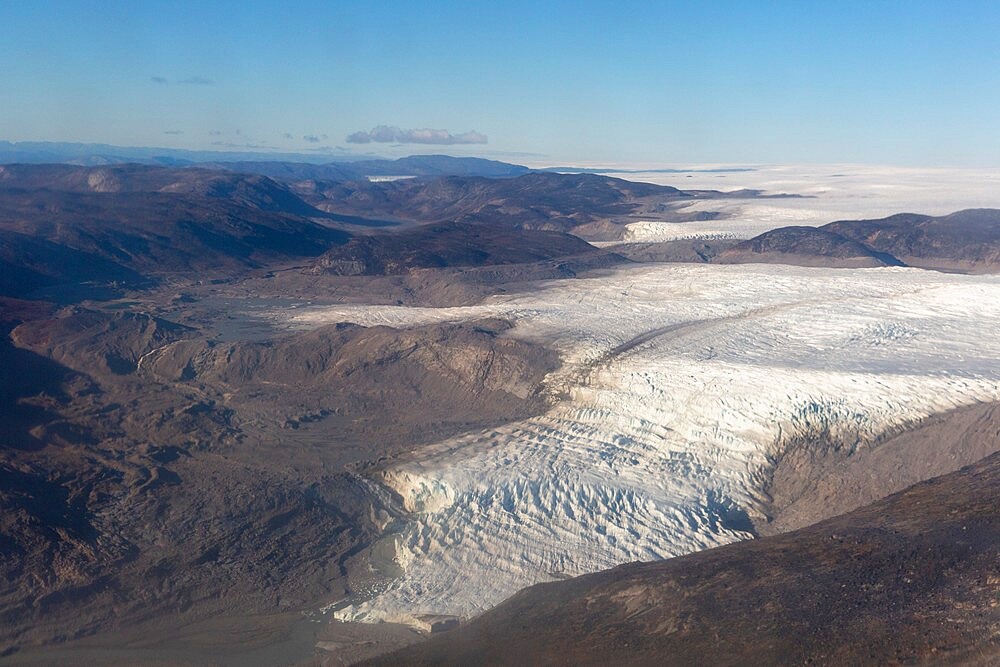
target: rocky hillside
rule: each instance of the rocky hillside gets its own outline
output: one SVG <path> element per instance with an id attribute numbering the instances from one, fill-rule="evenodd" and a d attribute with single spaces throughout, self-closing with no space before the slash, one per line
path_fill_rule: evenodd
<path id="1" fill-rule="evenodd" d="M 510 229 L 539 229 L 569 232 L 588 225 L 615 220 L 653 209 L 662 217 L 664 211 L 708 194 L 704 193 L 687 193 L 671 187 L 632 182 L 590 174 L 529 173 L 515 178 L 495 179 L 476 177 L 416 178 L 383 183 L 306 181 L 294 184 L 292 188 L 307 201 L 322 210 L 342 215 L 430 222 L 454 221 L 479 223 Z"/>
<path id="2" fill-rule="evenodd" d="M 947 215 L 935 217 L 904 213 L 877 220 L 844 221 L 831 223 L 823 228 L 866 245 L 875 251 L 892 255 L 906 265 L 924 268 L 981 272 L 994 272 L 1000 269 L 1000 209 L 968 209 Z"/>
<path id="3" fill-rule="evenodd" d="M 335 326 L 261 342 L 218 343 L 186 327 L 141 313 L 103 313 L 77 307 L 53 311 L 43 304 L 4 300 L 0 360 L 7 375 L 0 389 L 0 592 L 0 654 L 151 622 L 175 628 L 199 619 L 281 613 L 334 601 L 350 592 L 352 567 L 390 518 L 384 506 L 353 470 L 464 430 L 498 424 L 546 408 L 537 386 L 559 363 L 554 352 L 504 336 L 508 323 L 495 321 L 396 330 L 383 327 Z"/>
<path id="4" fill-rule="evenodd" d="M 516 231 L 484 225 L 474 225 L 463 223 L 444 223 L 423 226 L 396 233 L 355 237 L 345 244 L 328 250 L 308 269 L 312 273 L 329 273 L 339 275 L 395 275 L 419 268 L 467 267 L 530 263 L 575 255 L 596 254 L 600 251 L 579 238 L 563 233 L 528 230 Z"/>
<path id="5" fill-rule="evenodd" d="M 786 227 L 767 232 L 724 251 L 712 260 L 718 263 L 768 262 L 853 268 L 883 266 L 908 266 L 930 269 L 984 273 L 1000 272 L 1000 209 L 969 209 L 938 217 L 905 213 L 874 220 L 837 221 L 818 228 L 800 227 Z"/>
<path id="6" fill-rule="evenodd" d="M 309 215 L 324 216 L 282 186 L 262 177 L 193 170 L 175 170 L 131 165 L 92 169 L 60 165 L 0 166 L 0 268 L 0 295 L 23 296 L 64 285 L 79 290 L 83 285 L 144 287 L 165 275 L 199 273 L 208 278 L 296 258 L 317 256 L 332 246 L 347 240 L 350 235 L 310 220 Z"/>
<path id="7" fill-rule="evenodd" d="M 859 268 L 903 265 L 900 261 L 887 253 L 879 252 L 857 241 L 845 237 L 826 228 L 820 228 L 796 226 L 782 228 L 770 231 L 723 251 L 712 260 L 717 263 L 779 263 L 824 266 L 842 268 Z"/>

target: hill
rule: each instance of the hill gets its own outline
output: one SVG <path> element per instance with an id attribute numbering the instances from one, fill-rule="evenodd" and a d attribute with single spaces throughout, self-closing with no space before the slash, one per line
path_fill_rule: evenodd
<path id="1" fill-rule="evenodd" d="M 845 268 L 859 268 L 903 265 L 900 261 L 888 254 L 878 252 L 858 242 L 840 235 L 826 228 L 793 226 L 772 230 L 723 251 L 713 259 L 717 263 L 782 263 L 808 266 L 812 265 Z"/>
<path id="2" fill-rule="evenodd" d="M 983 273 L 1000 272 L 1000 209 L 968 209 L 942 216 L 903 213 L 879 219 L 838 221 L 817 228 L 803 227 L 787 227 L 771 230 L 719 253 L 712 261 L 724 263 L 771 262 L 815 266 L 845 267 L 906 266 L 929 269 Z"/>
<path id="3" fill-rule="evenodd" d="M 904 213 L 877 220 L 837 221 L 823 228 L 865 245 L 875 251 L 890 254 L 906 265 L 924 268 L 978 272 L 992 272 L 1000 270 L 1000 209 L 969 209 L 938 217 Z"/>
<path id="4" fill-rule="evenodd" d="M 537 262 L 562 257 L 601 252 L 579 238 L 563 233 L 531 230 L 515 231 L 487 226 L 458 223 L 442 223 L 422 226 L 393 234 L 357 236 L 346 243 L 326 251 L 309 269 L 309 273 L 329 273 L 339 275 L 388 275 L 401 274 L 416 268 L 434 268 L 486 266 Z"/>
<path id="5" fill-rule="evenodd" d="M 165 274 L 199 272 L 226 274 L 294 258 L 317 256 L 333 245 L 347 241 L 349 234 L 323 225 L 310 218 L 324 216 L 272 179 L 200 170 L 179 170 L 131 165 L 95 169 L 58 165 L 0 167 L 0 264 L 5 268 L 0 285 L 0 295 L 25 296 L 35 290 L 68 283 L 121 284 L 137 287 Z"/>

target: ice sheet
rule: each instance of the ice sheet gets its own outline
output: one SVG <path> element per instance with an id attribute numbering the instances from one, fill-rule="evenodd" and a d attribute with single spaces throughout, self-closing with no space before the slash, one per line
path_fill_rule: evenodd
<path id="1" fill-rule="evenodd" d="M 803 195 L 799 198 L 705 200 L 696 203 L 687 211 L 721 211 L 729 217 L 722 220 L 683 223 L 637 222 L 629 225 L 624 240 L 640 242 L 662 241 L 685 238 L 749 238 L 774 228 L 792 225 L 819 226 L 835 220 L 877 218 L 903 212 L 941 215 L 968 208 L 988 207 L 1000 208 L 1000 169 L 943 169 L 886 167 L 863 165 L 756 166 L 750 171 L 668 173 L 646 172 L 632 173 L 610 172 L 606 175 L 688 189 L 713 189 L 729 192 L 742 189 L 762 190 L 769 194 L 785 193 Z"/>

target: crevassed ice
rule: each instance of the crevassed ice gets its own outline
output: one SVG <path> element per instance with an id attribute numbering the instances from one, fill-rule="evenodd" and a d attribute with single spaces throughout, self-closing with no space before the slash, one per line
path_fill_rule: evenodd
<path id="1" fill-rule="evenodd" d="M 750 537 L 748 519 L 761 510 L 759 490 L 771 459 L 790 437 L 828 432 L 846 446 L 862 445 L 933 413 L 972 402 L 1000 398 L 1000 277 L 951 275 L 901 268 L 839 270 L 758 265 L 740 266 L 657 265 L 618 270 L 600 278 L 549 282 L 538 292 L 495 299 L 471 308 L 342 307 L 298 314 L 300 326 L 343 320 L 399 326 L 496 315 L 517 321 L 511 334 L 555 345 L 566 363 L 546 381 L 563 398 L 545 415 L 444 441 L 386 472 L 383 481 L 403 497 L 412 517 L 396 540 L 406 572 L 378 596 L 336 612 L 341 619 L 406 621 L 425 612 L 474 616 L 531 583 L 607 568 L 625 562 L 669 557 Z"/>

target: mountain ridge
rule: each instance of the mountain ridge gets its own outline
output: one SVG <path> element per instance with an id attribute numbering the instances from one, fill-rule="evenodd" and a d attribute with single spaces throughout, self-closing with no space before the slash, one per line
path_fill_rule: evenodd
<path id="1" fill-rule="evenodd" d="M 868 268 L 894 266 L 975 273 L 992 273 L 1000 271 L 1000 209 L 979 208 L 962 210 L 939 216 L 910 213 L 900 213 L 877 219 L 839 220 L 818 227 L 789 226 L 772 229 L 747 240 L 726 244 L 717 252 L 700 260 L 716 263 L 779 263 L 837 268 Z M 669 243 L 682 245 L 686 242 L 667 242 L 660 254 L 666 256 Z"/>

